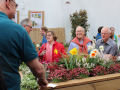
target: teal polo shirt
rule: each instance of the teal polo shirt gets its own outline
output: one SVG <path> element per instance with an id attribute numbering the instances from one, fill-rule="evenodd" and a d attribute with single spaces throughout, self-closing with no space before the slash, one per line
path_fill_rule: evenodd
<path id="1" fill-rule="evenodd" d="M 30 37 L 26 31 L 22 26 L 18 24 L 13 22 L 13 21 L 9 19 L 5 13 L 1 12 L 0 13 L 0 65 L 2 69 L 2 71 L 4 75 L 6 83 L 8 90 L 20 90 L 20 82 L 21 82 L 19 73 L 18 72 L 20 63 L 20 59 L 21 60 L 26 63 L 27 62 L 28 62 L 38 57 L 38 55 L 33 43 L 32 42 L 30 38 Z"/>

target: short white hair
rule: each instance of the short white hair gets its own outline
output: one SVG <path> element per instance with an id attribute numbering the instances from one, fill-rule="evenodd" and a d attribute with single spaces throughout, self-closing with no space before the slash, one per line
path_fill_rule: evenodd
<path id="1" fill-rule="evenodd" d="M 84 31 L 86 30 L 82 27 L 80 26 L 77 26 L 76 29 L 77 31 L 77 28 L 82 28 L 83 32 Z"/>
<path id="2" fill-rule="evenodd" d="M 32 24 L 32 21 L 28 18 L 23 19 L 20 23 L 20 25 L 23 25 L 21 26 L 25 25 L 29 25 L 30 21 Z"/>
<path id="3" fill-rule="evenodd" d="M 111 31 L 109 27 L 103 27 L 101 31 L 105 28 L 109 28 L 107 29 L 109 34 L 110 32 L 111 34 Z"/>

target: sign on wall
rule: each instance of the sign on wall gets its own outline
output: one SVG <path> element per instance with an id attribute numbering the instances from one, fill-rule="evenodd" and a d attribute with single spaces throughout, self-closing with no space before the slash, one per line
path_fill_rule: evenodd
<path id="1" fill-rule="evenodd" d="M 12 19 L 15 23 L 19 23 L 19 11 L 16 11 L 13 18 Z"/>
<path id="2" fill-rule="evenodd" d="M 42 28 L 40 27 L 44 26 L 44 11 L 29 11 L 29 16 L 28 16 L 30 20 L 31 18 L 32 24 L 32 28 Z"/>

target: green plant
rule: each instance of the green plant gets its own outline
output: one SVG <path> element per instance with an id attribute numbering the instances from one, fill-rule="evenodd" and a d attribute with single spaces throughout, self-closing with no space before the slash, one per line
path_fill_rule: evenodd
<path id="1" fill-rule="evenodd" d="M 63 42 L 64 47 L 69 47 L 69 43 L 65 42 L 64 44 Z"/>
<path id="2" fill-rule="evenodd" d="M 69 56 L 61 59 L 60 60 L 58 63 L 59 64 L 57 65 L 64 64 L 65 68 L 68 69 L 73 70 L 71 69 L 77 68 L 76 62 L 77 58 L 76 59 L 77 55 L 70 55 L 72 54 L 68 55 Z"/>
<path id="3" fill-rule="evenodd" d="M 33 75 L 28 66 L 24 63 L 22 63 L 19 68 L 19 70 L 22 70 L 22 73 L 23 77 L 21 79 L 21 86 L 20 84 L 21 90 L 40 90 L 38 89 L 39 87 L 37 83 L 36 79 Z"/>
<path id="4" fill-rule="evenodd" d="M 71 15 L 70 16 L 70 20 L 72 27 L 71 25 L 72 31 L 71 29 L 72 37 L 71 35 L 72 39 L 77 35 L 75 35 L 75 31 L 77 26 L 82 26 L 85 30 L 85 37 L 87 35 L 87 31 L 90 31 L 88 29 L 90 25 L 91 24 L 87 24 L 87 20 L 88 22 L 87 18 L 88 20 L 87 11 L 85 10 L 80 10 L 79 13 L 77 11 Z"/>

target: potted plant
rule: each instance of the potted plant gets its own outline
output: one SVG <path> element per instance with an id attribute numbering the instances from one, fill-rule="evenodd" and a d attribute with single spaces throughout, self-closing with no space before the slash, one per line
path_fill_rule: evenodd
<path id="1" fill-rule="evenodd" d="M 87 31 L 90 31 L 88 29 L 90 25 L 90 24 L 87 23 L 88 19 L 87 12 L 86 10 L 80 10 L 78 13 L 77 11 L 71 15 L 70 16 L 71 28 L 72 28 L 71 32 L 72 34 L 71 38 L 73 39 L 76 35 L 75 36 L 75 31 L 77 26 L 83 26 L 81 27 L 85 28 L 85 37 L 87 35 Z"/>

